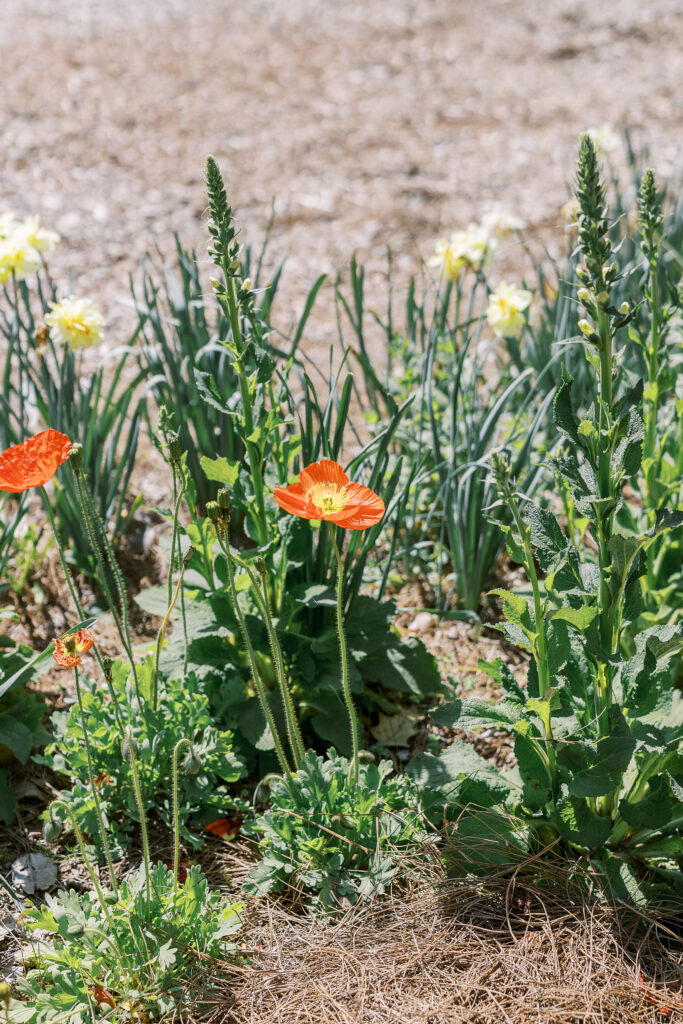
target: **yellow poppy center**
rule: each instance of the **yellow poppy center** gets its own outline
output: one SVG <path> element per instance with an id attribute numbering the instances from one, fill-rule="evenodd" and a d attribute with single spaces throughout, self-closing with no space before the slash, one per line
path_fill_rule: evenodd
<path id="1" fill-rule="evenodd" d="M 329 483 L 316 483 L 309 489 L 307 496 L 310 502 L 325 515 L 333 515 L 342 512 L 347 506 L 347 487 Z"/>

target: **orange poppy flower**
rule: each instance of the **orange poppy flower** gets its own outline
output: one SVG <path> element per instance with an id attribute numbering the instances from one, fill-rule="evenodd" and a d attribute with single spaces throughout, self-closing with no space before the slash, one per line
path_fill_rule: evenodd
<path id="1" fill-rule="evenodd" d="M 298 482 L 287 487 L 275 487 L 273 496 L 278 505 L 286 511 L 303 518 L 330 521 L 346 529 L 362 530 L 374 526 L 383 517 L 385 510 L 384 501 L 369 488 L 349 480 L 342 467 L 332 460 L 323 459 L 304 468 L 300 473 Z"/>
<path id="2" fill-rule="evenodd" d="M 54 647 L 53 658 L 60 667 L 72 668 L 82 663 L 81 654 L 90 650 L 94 643 L 94 638 L 90 630 L 83 628 L 72 634 L 53 639 Z"/>
<path id="3" fill-rule="evenodd" d="M 53 429 L 49 429 L 27 439 L 23 442 L 7 449 L 0 456 L 0 490 L 12 493 L 19 493 L 35 487 L 43 486 L 52 478 L 59 467 L 68 457 L 72 442 L 67 436 Z"/>

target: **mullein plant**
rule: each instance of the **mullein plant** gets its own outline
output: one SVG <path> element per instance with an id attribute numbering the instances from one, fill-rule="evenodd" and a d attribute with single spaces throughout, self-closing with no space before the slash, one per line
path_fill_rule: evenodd
<path id="1" fill-rule="evenodd" d="M 423 754 L 410 769 L 414 779 L 439 791 L 433 811 L 458 818 L 451 854 L 459 869 L 478 870 L 471 844 L 479 844 L 479 870 L 486 860 L 485 852 L 507 839 L 511 848 L 557 844 L 569 858 L 588 857 L 596 875 L 619 897 L 640 901 L 667 881 L 682 892 L 683 756 L 683 701 L 674 686 L 669 659 L 683 648 L 683 624 L 675 622 L 638 629 L 649 550 L 683 525 L 683 512 L 664 503 L 642 512 L 650 520 L 634 530 L 632 513 L 643 463 L 643 380 L 623 381 L 620 344 L 635 344 L 627 332 L 636 311 L 625 304 L 613 305 L 612 294 L 619 271 L 610 243 L 604 191 L 592 142 L 582 137 L 576 178 L 579 204 L 580 292 L 585 315 L 579 322 L 587 361 L 596 381 L 594 403 L 579 417 L 573 407 L 571 378 L 565 373 L 554 403 L 555 422 L 568 447 L 550 462 L 550 468 L 566 480 L 573 504 L 586 521 L 592 544 L 577 549 L 550 511 L 531 502 L 517 488 L 505 453 L 494 456 L 490 468 L 500 497 L 492 512 L 505 508 L 512 513 L 512 523 L 504 526 L 510 558 L 525 567 L 532 598 L 498 589 L 506 621 L 500 627 L 507 640 L 526 651 L 530 659 L 525 689 L 501 661 L 484 666 L 501 686 L 502 699 L 494 705 L 478 699 L 456 700 L 432 712 L 438 724 L 466 730 L 495 726 L 512 734 L 518 766 L 510 772 L 492 772 L 489 764 L 475 768 L 457 743 L 439 758 Z"/>

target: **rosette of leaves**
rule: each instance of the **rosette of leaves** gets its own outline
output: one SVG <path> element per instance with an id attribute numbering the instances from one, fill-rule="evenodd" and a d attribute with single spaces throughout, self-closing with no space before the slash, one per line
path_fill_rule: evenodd
<path id="1" fill-rule="evenodd" d="M 531 595 L 499 590 L 505 621 L 500 627 L 507 640 L 528 653 L 529 667 L 525 689 L 501 663 L 489 667 L 501 687 L 502 699 L 495 704 L 475 699 L 454 701 L 432 713 L 437 723 L 458 729 L 501 728 L 513 735 L 517 770 L 480 778 L 478 793 L 462 795 L 455 786 L 468 767 L 449 751 L 433 764 L 425 754 L 413 769 L 438 785 L 446 803 L 493 808 L 501 816 L 523 817 L 530 843 L 558 842 L 569 857 L 588 856 L 617 897 L 639 900 L 664 880 L 683 892 L 683 836 L 683 697 L 675 687 L 669 659 L 683 648 L 683 623 L 676 621 L 639 628 L 648 553 L 665 536 L 683 527 L 683 511 L 660 505 L 638 530 L 626 508 L 627 495 L 637 493 L 644 441 L 642 380 L 619 381 L 620 362 L 615 347 L 631 321 L 631 309 L 611 303 L 611 288 L 619 273 L 610 245 L 603 190 L 592 144 L 584 137 L 579 158 L 578 193 L 582 211 L 579 230 L 583 263 L 577 272 L 584 288 L 578 293 L 587 315 L 580 323 L 588 362 L 597 379 L 596 400 L 581 418 L 573 408 L 571 379 L 565 374 L 554 404 L 556 426 L 568 444 L 550 466 L 565 480 L 578 513 L 585 518 L 592 543 L 590 547 L 565 534 L 552 512 L 529 501 L 516 489 L 505 456 L 491 461 L 501 504 L 513 515 L 512 525 L 504 526 L 510 559 L 525 566 Z M 482 816 L 465 811 L 461 819 L 472 832 L 480 831 Z"/>
<path id="2" fill-rule="evenodd" d="M 120 659 L 112 667 L 112 684 L 119 706 L 130 710 L 124 715 L 138 750 L 137 761 L 145 810 L 153 813 L 170 831 L 172 827 L 172 761 L 175 744 L 184 737 L 191 741 L 199 770 L 185 771 L 180 765 L 178 803 L 181 836 L 193 847 L 202 844 L 195 830 L 229 810 L 242 809 L 244 803 L 233 785 L 246 774 L 242 761 L 233 750 L 233 734 L 215 728 L 206 695 L 194 675 L 160 680 L 157 708 L 153 709 L 150 701 L 136 702 L 128 664 Z M 108 691 L 93 678 L 83 677 L 81 683 L 96 784 L 113 854 L 118 857 L 128 844 L 135 820 L 139 820 L 128 760 L 122 756 L 120 733 Z M 88 780 L 88 765 L 80 714 L 77 706 L 66 712 L 57 712 L 52 716 L 53 741 L 37 759 L 70 780 L 71 786 L 59 795 L 72 809 L 82 830 L 98 845 L 98 824 L 92 792 Z M 154 666 L 151 656 L 138 666 L 138 679 L 143 695 L 150 688 Z"/>
<path id="3" fill-rule="evenodd" d="M 242 903 L 229 903 L 211 891 L 198 866 L 189 868 L 185 881 L 176 888 L 171 871 L 159 863 L 153 870 L 148 893 L 142 868 L 121 883 L 119 895 L 103 906 L 94 892 L 61 891 L 55 896 L 47 895 L 45 906 L 28 908 L 23 920 L 30 934 L 36 931 L 40 937 L 33 940 L 27 975 L 16 984 L 24 1004 L 14 1004 L 13 1011 L 24 1024 L 49 1024 L 56 1020 L 87 1024 L 106 1010 L 107 1020 L 124 1022 L 154 1019 L 192 1007 L 194 1011 L 211 1001 L 210 961 L 235 955 L 235 945 L 228 940 L 240 929 Z M 192 984 L 201 966 L 201 984 Z"/>
<path id="4" fill-rule="evenodd" d="M 426 842 L 416 788 L 408 777 L 394 775 L 391 762 L 360 763 L 357 786 L 349 780 L 349 761 L 331 748 L 325 758 L 308 751 L 303 766 L 294 776 L 294 784 L 288 787 L 281 778 L 271 779 L 269 786 L 270 806 L 247 827 L 258 837 L 259 863 L 252 871 L 244 888 L 255 893 L 287 892 L 293 899 L 303 899 L 312 908 L 330 910 L 384 893 Z"/>

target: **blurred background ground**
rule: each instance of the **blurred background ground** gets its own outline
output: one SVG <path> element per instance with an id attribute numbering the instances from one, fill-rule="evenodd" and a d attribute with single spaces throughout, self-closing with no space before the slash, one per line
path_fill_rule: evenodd
<path id="1" fill-rule="evenodd" d="M 70 272 L 76 292 L 88 293 L 106 309 L 116 344 L 122 343 L 130 316 L 127 277 L 154 243 L 170 253 L 175 230 L 186 244 L 204 248 L 202 163 L 210 151 L 220 160 L 245 236 L 259 244 L 274 198 L 276 213 L 272 255 L 290 254 L 279 307 L 279 326 L 286 328 L 318 272 L 342 270 L 353 253 L 383 269 L 385 245 L 391 244 L 400 276 L 417 271 L 437 237 L 479 216 L 495 202 L 525 218 L 531 236 L 548 237 L 559 224 L 580 130 L 606 123 L 630 128 L 637 143 L 650 149 L 660 174 L 670 173 L 679 154 L 683 119 L 683 4 L 678 0 L 525 3 L 521 0 L 346 0 L 204 0 L 2 0 L 0 7 L 0 140 L 3 156 L 0 207 L 23 215 L 34 212 L 64 237 L 51 265 L 65 288 Z M 334 336 L 330 292 L 309 330 L 308 349 Z"/>

